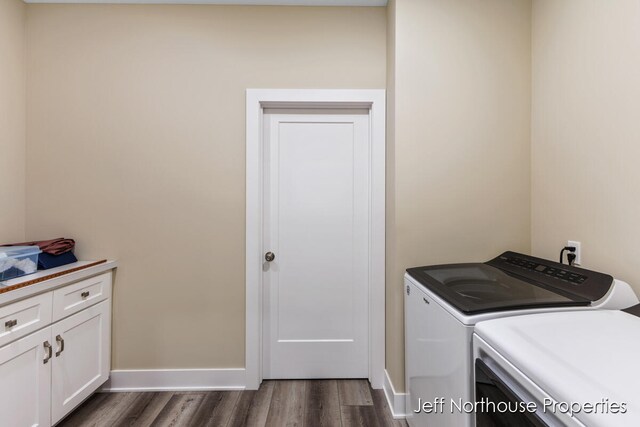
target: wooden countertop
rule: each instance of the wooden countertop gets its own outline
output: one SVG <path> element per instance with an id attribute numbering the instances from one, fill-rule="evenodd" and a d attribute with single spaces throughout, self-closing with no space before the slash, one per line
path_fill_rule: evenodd
<path id="1" fill-rule="evenodd" d="M 97 261 L 81 261 L 48 270 L 40 270 L 35 273 L 6 281 L 0 283 L 0 291 L 7 288 L 18 287 L 13 289 L 0 294 L 0 306 L 12 303 L 19 300 L 56 289 L 69 284 L 116 268 L 119 264 L 114 260 L 108 260 L 92 266 Z M 39 281 L 36 283 L 20 287 L 19 286 L 32 281 Z M 47 279 L 47 276 L 56 276 Z M 73 271 L 65 273 L 68 269 Z"/>

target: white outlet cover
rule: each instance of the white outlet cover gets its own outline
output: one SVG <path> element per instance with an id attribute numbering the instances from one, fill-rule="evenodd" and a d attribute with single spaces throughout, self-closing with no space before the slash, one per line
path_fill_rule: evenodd
<path id="1" fill-rule="evenodd" d="M 575 247 L 576 249 L 575 253 L 576 255 L 575 262 L 574 260 L 574 265 L 581 265 L 581 242 L 577 241 L 573 241 L 569 240 L 567 243 L 567 246 Z"/>

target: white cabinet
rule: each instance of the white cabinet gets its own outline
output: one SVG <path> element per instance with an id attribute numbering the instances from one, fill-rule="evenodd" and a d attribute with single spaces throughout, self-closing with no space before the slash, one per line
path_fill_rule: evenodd
<path id="1" fill-rule="evenodd" d="M 20 427 L 25 426 L 48 427 L 58 422 L 100 387 L 108 378 L 110 370 L 111 334 L 111 271 L 103 274 L 26 299 L 0 307 L 0 319 L 18 319 L 17 326 L 25 325 L 22 331 L 15 326 L 0 332 L 0 349 L 0 426 Z M 31 332 L 34 327 L 39 330 Z M 82 295 L 88 292 L 89 297 Z"/>
<path id="2" fill-rule="evenodd" d="M 111 321 L 109 300 L 86 309 L 53 325 L 52 330 L 52 337 L 55 342 L 52 369 L 52 401 L 51 405 L 52 423 L 56 423 L 83 401 L 108 379 L 110 364 L 110 327 Z"/>
<path id="3" fill-rule="evenodd" d="M 50 292 L 29 298 L 20 301 L 0 308 L 0 347 L 52 323 L 52 293 Z"/>
<path id="4" fill-rule="evenodd" d="M 50 425 L 50 400 L 52 355 L 51 338 L 51 328 L 48 327 L 0 348 L 0 426 L 34 426 L 45 427 Z"/>
<path id="5" fill-rule="evenodd" d="M 80 311 L 105 299 L 111 298 L 111 291 L 112 275 L 110 272 L 98 276 L 92 277 L 59 289 L 53 291 L 53 321 L 57 321 Z"/>

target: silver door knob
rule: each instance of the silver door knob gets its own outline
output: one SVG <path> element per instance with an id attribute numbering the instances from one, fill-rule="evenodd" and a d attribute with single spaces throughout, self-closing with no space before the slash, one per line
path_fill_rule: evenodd
<path id="1" fill-rule="evenodd" d="M 268 262 L 272 262 L 275 258 L 275 254 L 272 252 L 267 252 L 265 255 L 265 260 Z"/>

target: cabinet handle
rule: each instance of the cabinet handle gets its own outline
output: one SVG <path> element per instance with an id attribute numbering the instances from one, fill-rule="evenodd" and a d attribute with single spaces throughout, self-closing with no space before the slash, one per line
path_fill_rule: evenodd
<path id="1" fill-rule="evenodd" d="M 57 335 L 56 337 L 56 341 L 58 345 L 59 350 L 57 352 L 56 350 L 55 356 L 57 357 L 61 356 L 60 355 L 64 350 L 64 339 L 60 336 L 62 335 Z"/>
<path id="2" fill-rule="evenodd" d="M 5 322 L 5 328 L 11 328 L 17 325 L 18 322 L 17 319 L 13 319 Z"/>
<path id="3" fill-rule="evenodd" d="M 423 301 L 427 304 L 431 304 L 430 303 L 427 299 L 423 297 Z"/>
<path id="4" fill-rule="evenodd" d="M 82 292 L 81 295 L 82 298 L 85 299 L 89 297 L 90 293 L 89 291 L 84 291 L 86 292 Z"/>
<path id="5" fill-rule="evenodd" d="M 47 351 L 47 355 L 43 361 L 44 364 L 47 364 L 52 357 L 52 348 L 51 344 L 47 341 L 46 340 L 43 344 L 46 351 Z"/>

